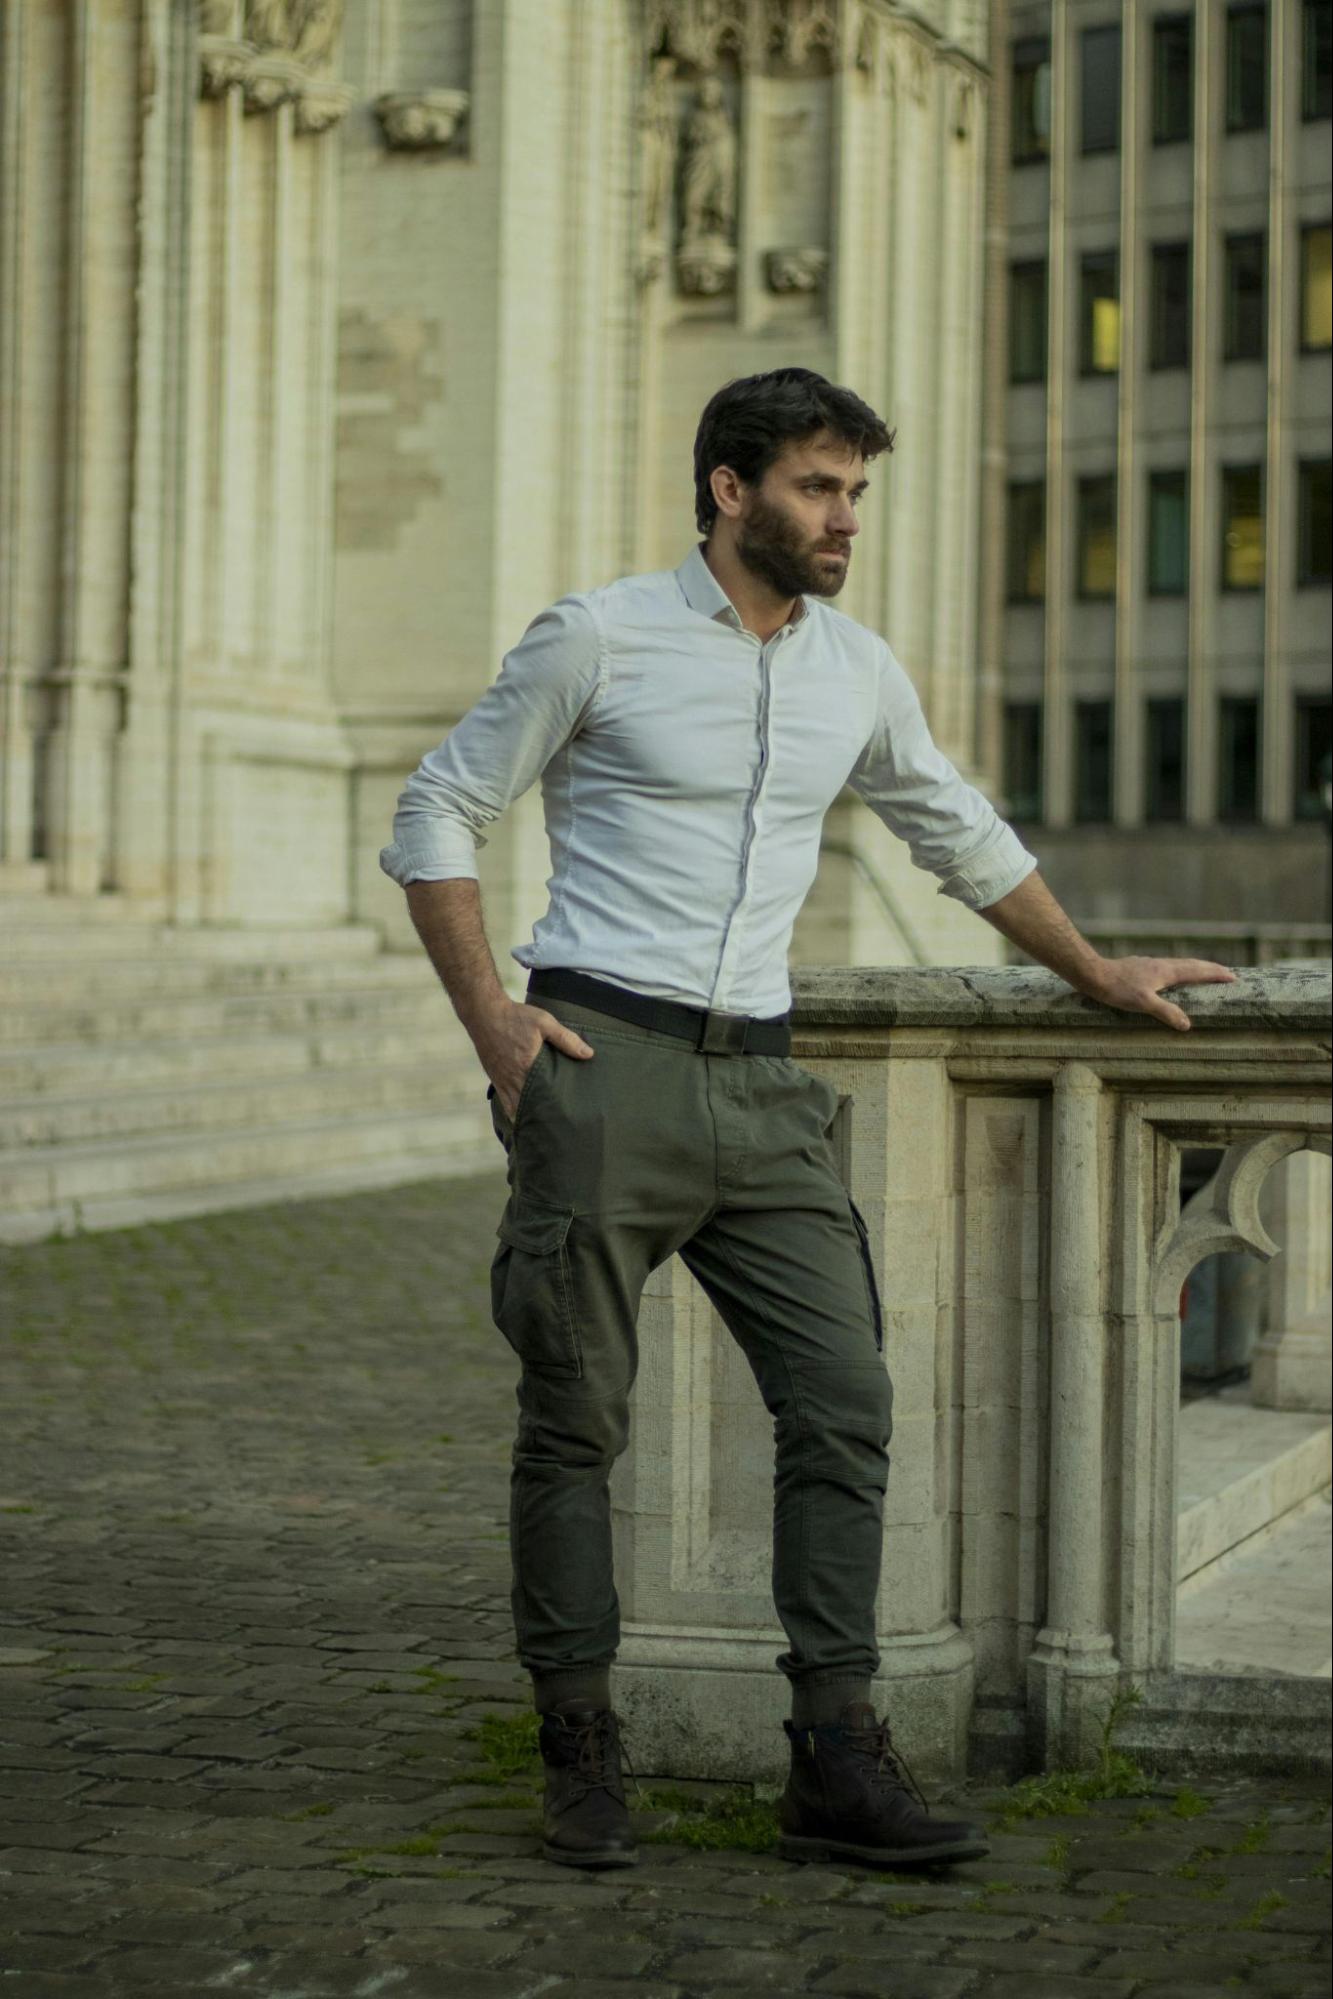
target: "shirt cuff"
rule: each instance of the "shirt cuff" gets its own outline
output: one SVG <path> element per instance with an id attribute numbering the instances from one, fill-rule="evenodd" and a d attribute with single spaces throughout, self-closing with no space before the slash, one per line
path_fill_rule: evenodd
<path id="1" fill-rule="evenodd" d="M 979 911 L 998 901 L 1021 883 L 1039 865 L 1036 857 L 1026 850 L 1009 827 L 1003 827 L 1004 837 L 941 882 L 940 893 L 952 897 L 974 911 Z"/>
<path id="2" fill-rule="evenodd" d="M 415 880 L 480 879 L 475 859 L 439 857 L 424 853 L 414 854 L 396 842 L 379 850 L 379 865 L 384 872 L 403 887 Z"/>

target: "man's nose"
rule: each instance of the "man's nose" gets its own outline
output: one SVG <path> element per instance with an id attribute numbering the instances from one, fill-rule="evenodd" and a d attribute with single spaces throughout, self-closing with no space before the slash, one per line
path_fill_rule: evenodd
<path id="1" fill-rule="evenodd" d="M 860 522 L 850 501 L 844 499 L 839 502 L 829 523 L 830 531 L 842 535 L 855 536 L 860 530 Z"/>

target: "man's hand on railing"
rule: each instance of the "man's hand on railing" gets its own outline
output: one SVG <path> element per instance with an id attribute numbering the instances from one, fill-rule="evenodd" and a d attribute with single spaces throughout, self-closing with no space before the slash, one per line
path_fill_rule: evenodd
<path id="1" fill-rule="evenodd" d="M 1102 1003 L 1128 1011 L 1139 1011 L 1160 1019 L 1177 1030 L 1188 1031 L 1192 1023 L 1180 1007 L 1159 996 L 1165 988 L 1204 983 L 1235 982 L 1237 972 L 1215 962 L 1199 959 L 1176 959 L 1133 956 L 1101 959 L 1086 981 L 1075 980 L 1076 987 Z"/>
<path id="2" fill-rule="evenodd" d="M 1180 1007 L 1158 996 L 1164 988 L 1197 983 L 1234 982 L 1236 971 L 1210 960 L 1139 957 L 1105 958 L 1082 936 L 1036 872 L 1032 872 L 1014 889 L 978 913 L 1034 959 L 1052 969 L 1078 991 L 1108 1006 L 1147 1014 L 1182 1032 L 1190 1028 L 1189 1018 Z"/>

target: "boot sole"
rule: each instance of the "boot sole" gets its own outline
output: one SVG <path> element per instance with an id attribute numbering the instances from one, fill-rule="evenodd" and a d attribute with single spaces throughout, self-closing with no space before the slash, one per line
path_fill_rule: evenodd
<path id="1" fill-rule="evenodd" d="M 637 1865 L 639 1858 L 637 1850 L 613 1849 L 576 1853 L 544 1843 L 542 1849 L 543 1858 L 556 1863 L 583 1868 L 598 1869 Z"/>
<path id="2" fill-rule="evenodd" d="M 984 1840 L 964 1840 L 894 1850 L 884 1846 L 869 1846 L 834 1840 L 780 1834 L 777 1851 L 780 1858 L 799 1863 L 852 1859 L 871 1866 L 898 1867 L 934 1861 L 982 1858 L 990 1853 L 989 1843 Z"/>

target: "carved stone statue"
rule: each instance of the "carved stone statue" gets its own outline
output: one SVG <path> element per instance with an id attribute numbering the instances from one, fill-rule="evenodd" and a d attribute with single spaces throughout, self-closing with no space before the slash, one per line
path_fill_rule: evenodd
<path id="1" fill-rule="evenodd" d="M 677 119 L 674 89 L 675 61 L 671 56 L 659 56 L 654 59 L 640 110 L 639 122 L 643 185 L 643 232 L 646 240 L 656 240 L 667 234 L 676 151 Z"/>
<path id="2" fill-rule="evenodd" d="M 720 79 L 709 75 L 700 83 L 698 103 L 688 122 L 685 134 L 685 154 L 682 182 L 683 234 L 686 245 L 717 237 L 730 243 L 735 223 L 737 144 Z"/>
<path id="3" fill-rule="evenodd" d="M 292 54 L 310 67 L 316 67 L 330 59 L 341 23 L 342 0 L 246 0 L 245 37 L 261 50 L 274 50 Z"/>

